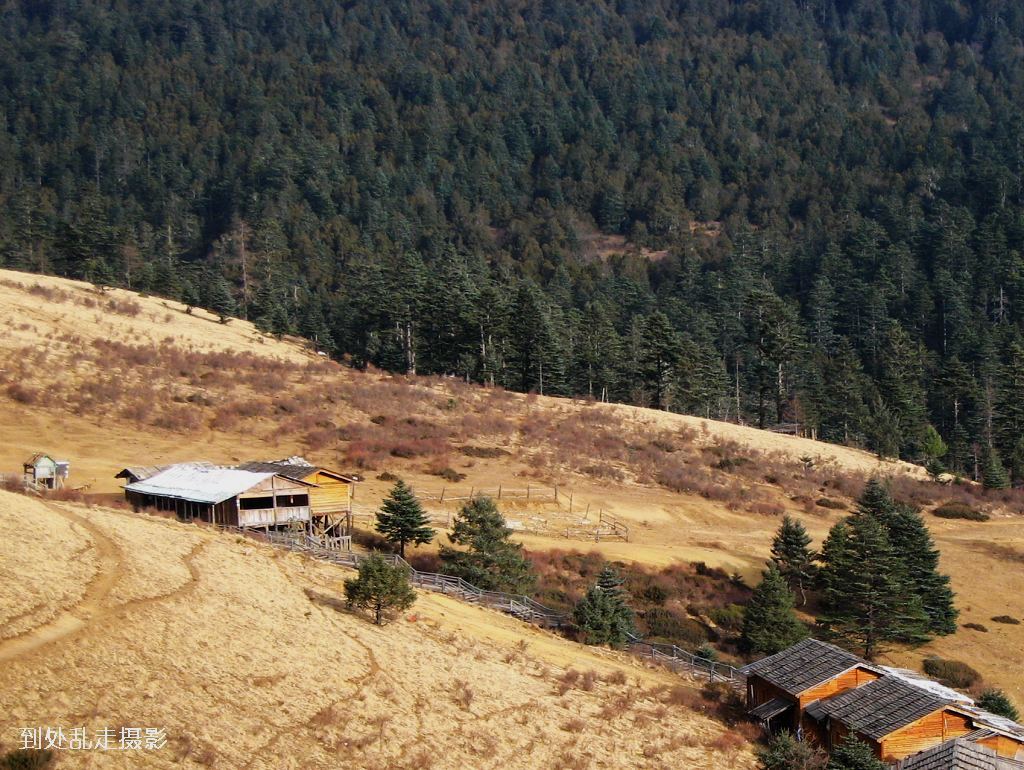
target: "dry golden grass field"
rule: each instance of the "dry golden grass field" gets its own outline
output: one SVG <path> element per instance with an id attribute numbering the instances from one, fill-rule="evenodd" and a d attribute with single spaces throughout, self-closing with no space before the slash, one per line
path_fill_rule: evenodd
<path id="1" fill-rule="evenodd" d="M 0 492 L 0 609 L 5 638 L 0 641 L 0 737 L 9 747 L 17 745 L 20 728 L 33 725 L 87 728 L 90 735 L 105 727 L 164 728 L 168 742 L 162 750 L 63 751 L 58 767 L 389 768 L 487 768 L 752 767 L 749 744 L 699 710 L 707 707 L 693 687 L 665 670 L 647 668 L 630 656 L 582 647 L 494 612 L 424 593 L 412 609 L 382 629 L 344 610 L 340 584 L 347 571 L 234 536 L 157 518 Z"/>
<path id="2" fill-rule="evenodd" d="M 963 659 L 1024 704 L 1024 626 L 991 622 L 994 616 L 1024 617 L 1024 521 L 1018 498 L 932 484 L 917 466 L 881 462 L 861 451 L 729 424 L 637 408 L 508 393 L 443 378 L 405 378 L 355 371 L 324 359 L 296 340 L 274 340 L 237 319 L 224 326 L 200 310 L 188 315 L 178 303 L 59 279 L 0 271 L 0 471 L 17 471 L 26 455 L 42 450 L 72 461 L 72 484 L 91 494 L 117 494 L 116 472 L 126 465 L 197 459 L 225 462 L 303 454 L 311 460 L 363 476 L 355 497 L 359 511 L 371 511 L 391 484 L 377 477 L 385 471 L 408 479 L 421 494 L 447 497 L 426 503 L 442 524 L 469 491 L 503 489 L 501 508 L 529 548 L 598 549 L 610 558 L 659 566 L 700 560 L 755 582 L 783 512 L 799 515 L 818 542 L 845 512 L 817 504 L 823 499 L 851 508 L 866 475 L 877 472 L 891 479 L 896 495 L 922 505 L 957 593 L 962 622 L 983 623 L 988 632 L 966 629 L 917 650 L 891 652 L 888 661 L 918 668 L 924 655 Z M 110 556 L 75 543 L 85 525 L 48 516 L 23 526 L 33 542 L 59 542 L 74 562 L 36 545 L 19 550 L 17 558 L 36 566 L 19 572 L 18 589 L 0 613 L 14 624 L 6 635 L 22 634 L 38 623 L 64 622 L 58 608 L 81 598 L 83 578 Z M 207 536 L 160 522 L 146 525 L 176 533 L 166 546 L 162 568 L 184 582 L 196 567 L 200 581 L 212 581 L 205 546 L 191 556 L 187 543 Z M 168 587 L 147 567 L 126 565 L 103 601 L 130 601 Z M 939 519 L 927 514 L 937 503 L 962 499 L 992 515 L 986 523 Z M 601 510 L 630 526 L 630 542 L 586 540 Z M 225 656 L 238 654 L 233 645 L 246 640 L 248 656 L 267 653 L 250 633 L 221 642 L 211 628 L 201 647 Z M 330 614 L 356 638 L 421 632 L 424 624 L 404 621 L 382 632 Z M 473 616 L 472 627 L 481 633 L 512 626 L 532 640 L 538 633 L 488 613 Z M 459 609 L 428 597 L 416 611 L 441 623 Z M 570 733 L 540 718 L 519 730 L 527 735 L 551 727 L 560 739 Z M 272 719 L 284 723 L 292 702 L 278 692 Z M 501 710 L 480 687 L 472 710 Z M 551 640 L 552 655 L 595 654 Z M 168 667 L 185 666 L 195 648 L 168 655 Z M 210 744 L 209 726 L 196 722 L 196 746 Z M 411 726 L 396 719 L 384 732 L 399 736 Z M 437 655 L 448 628 L 430 637 Z M 90 513 L 108 524 L 116 514 Z M 218 688 L 210 685 L 201 697 L 215 698 Z M 252 546 L 238 544 L 239 552 L 258 553 Z M 175 624 L 168 621 L 159 626 L 166 635 Z M 224 568 L 246 561 L 235 555 Z M 515 495 L 530 487 L 530 500 Z"/>

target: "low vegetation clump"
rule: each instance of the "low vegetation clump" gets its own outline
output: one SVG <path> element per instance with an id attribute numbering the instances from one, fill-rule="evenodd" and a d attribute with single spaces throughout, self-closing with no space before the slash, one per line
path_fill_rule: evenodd
<path id="1" fill-rule="evenodd" d="M 1004 624 L 1015 625 L 1020 625 L 1021 621 L 1013 616 L 1005 615 L 999 615 L 991 618 L 992 621 Z"/>
<path id="2" fill-rule="evenodd" d="M 979 623 L 973 622 L 963 623 L 962 628 L 969 629 L 981 632 L 988 632 L 988 628 L 984 625 Z"/>
<path id="3" fill-rule="evenodd" d="M 964 662 L 933 657 L 923 660 L 923 669 L 926 674 L 936 679 L 945 685 L 959 689 L 967 689 L 978 683 L 981 679 L 981 674 Z"/>
<path id="4" fill-rule="evenodd" d="M 700 563 L 672 565 L 658 570 L 631 562 L 613 565 L 623 579 L 622 587 L 627 604 L 634 610 L 637 635 L 652 641 L 675 644 L 691 651 L 708 642 L 714 642 L 722 652 L 736 652 L 742 619 L 742 607 L 750 599 L 750 589 L 723 571 Z M 542 603 L 569 614 L 597 579 L 606 564 L 605 557 L 597 552 L 551 550 L 530 552 L 529 556 L 537 581 L 534 596 Z"/>
<path id="5" fill-rule="evenodd" d="M 837 510 L 843 510 L 847 509 L 847 505 L 843 502 L 826 497 L 820 497 L 815 502 L 816 505 L 823 508 Z"/>
<path id="6" fill-rule="evenodd" d="M 932 511 L 932 514 L 940 518 L 951 519 L 959 519 L 982 522 L 987 521 L 991 518 L 988 514 L 978 511 L 966 504 L 955 502 L 950 502 L 939 506 Z"/>

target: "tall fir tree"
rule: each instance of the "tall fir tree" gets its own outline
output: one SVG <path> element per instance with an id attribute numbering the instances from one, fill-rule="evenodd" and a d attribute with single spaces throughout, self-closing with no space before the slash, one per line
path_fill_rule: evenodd
<path id="1" fill-rule="evenodd" d="M 465 550 L 443 545 L 438 549 L 445 574 L 455 575 L 482 589 L 518 593 L 524 593 L 532 588 L 534 580 L 530 564 L 523 553 L 521 546 L 511 541 L 512 532 L 506 525 L 493 500 L 488 497 L 477 497 L 464 504 L 456 516 L 449 538 L 453 545 L 464 546 Z"/>
<path id="2" fill-rule="evenodd" d="M 927 619 L 916 596 L 909 592 L 899 558 L 892 550 L 886 528 L 876 516 L 858 515 L 850 518 L 839 532 L 834 528 L 829 537 L 835 541 L 823 553 L 822 579 L 824 584 L 822 625 L 833 638 L 859 649 L 866 658 L 873 659 L 885 644 L 896 641 L 919 642 L 925 638 Z M 838 539 L 845 538 L 840 546 Z"/>
<path id="3" fill-rule="evenodd" d="M 774 654 L 792 645 L 808 636 L 808 629 L 797 617 L 794 611 L 794 597 L 785 580 L 774 563 L 770 563 L 762 575 L 762 580 L 754 590 L 744 612 L 741 644 L 746 651 L 753 653 Z"/>
<path id="4" fill-rule="evenodd" d="M 628 641 L 629 635 L 635 633 L 634 618 L 633 613 L 626 602 L 622 587 L 623 580 L 609 564 L 602 569 L 596 582 L 573 610 L 574 620 L 587 644 L 607 644 L 613 647 L 620 647 Z"/>
<path id="5" fill-rule="evenodd" d="M 404 558 L 406 544 L 420 545 L 432 542 L 435 532 L 429 525 L 429 520 L 414 492 L 403 480 L 398 479 L 385 499 L 376 515 L 376 529 L 389 542 L 398 546 L 400 555 Z"/>
<path id="6" fill-rule="evenodd" d="M 802 605 L 806 604 L 806 589 L 813 587 L 816 578 L 815 553 L 808 547 L 812 540 L 802 523 L 786 514 L 782 523 L 773 540 L 771 551 L 771 559 L 792 591 L 799 593 Z"/>

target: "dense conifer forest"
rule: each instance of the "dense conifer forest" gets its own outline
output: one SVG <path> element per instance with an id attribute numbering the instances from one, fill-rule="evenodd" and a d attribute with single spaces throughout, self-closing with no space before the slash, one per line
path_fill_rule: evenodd
<path id="1" fill-rule="evenodd" d="M 0 264 L 121 285 L 248 318 L 274 333 L 299 332 L 356 366 L 452 375 L 512 388 L 624 401 L 761 425 L 798 424 L 805 433 L 992 479 L 998 487 L 1024 475 L 1024 7 L 1011 0 L 508 0 L 329 2 L 325 0 L 67 0 L 7 3 L 0 16 Z"/>

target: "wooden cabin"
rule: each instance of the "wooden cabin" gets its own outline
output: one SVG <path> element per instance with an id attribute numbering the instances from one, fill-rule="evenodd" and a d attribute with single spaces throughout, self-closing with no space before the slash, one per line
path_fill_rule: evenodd
<path id="1" fill-rule="evenodd" d="M 228 526 L 274 528 L 300 523 L 308 524 L 311 519 L 309 492 L 315 485 L 268 471 L 260 472 L 198 464 L 185 463 L 171 466 L 145 479 L 127 484 L 124 488 L 126 499 L 136 508 L 152 507 L 164 511 L 173 511 L 183 519 L 195 519 Z"/>
<path id="2" fill-rule="evenodd" d="M 312 534 L 325 540 L 338 537 L 351 535 L 352 521 L 351 516 L 355 479 L 332 470 L 314 466 L 299 456 L 282 460 L 265 462 L 249 462 L 238 465 L 239 469 L 257 472 L 272 472 L 285 477 L 313 485 L 309 493 L 312 518 Z"/>
<path id="3" fill-rule="evenodd" d="M 830 749 L 852 733 L 872 747 L 879 758 L 888 763 L 894 763 L 934 747 L 962 738 L 992 750 L 997 756 L 1009 759 L 1024 759 L 1024 728 L 1011 721 L 976 708 L 968 697 L 932 682 L 917 681 L 898 675 L 888 674 L 882 678 L 859 688 L 819 702 L 808 710 L 809 715 L 823 723 L 827 737 L 826 748 Z"/>
<path id="4" fill-rule="evenodd" d="M 69 475 L 70 462 L 56 460 L 47 454 L 37 453 L 23 463 L 23 479 L 26 486 L 53 490 L 63 488 Z"/>
<path id="5" fill-rule="evenodd" d="M 771 731 L 787 730 L 798 735 L 809 734 L 823 744 L 826 736 L 820 732 L 820 724 L 806 715 L 807 708 L 813 703 L 862 686 L 880 678 L 884 672 L 845 650 L 830 644 L 812 639 L 806 639 L 778 653 L 748 665 L 741 670 L 747 677 L 747 712 Z"/>

